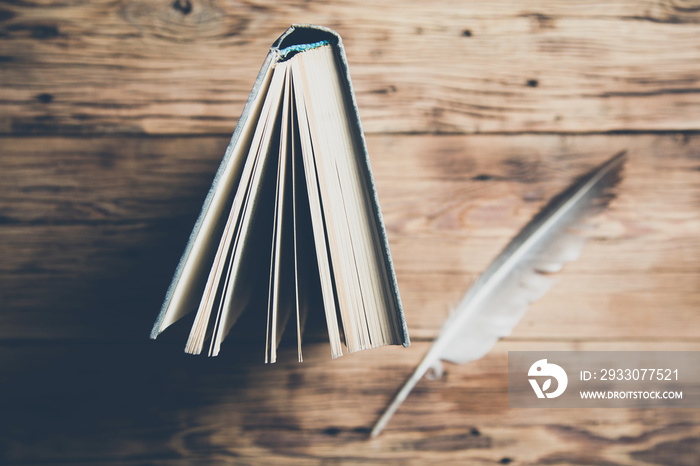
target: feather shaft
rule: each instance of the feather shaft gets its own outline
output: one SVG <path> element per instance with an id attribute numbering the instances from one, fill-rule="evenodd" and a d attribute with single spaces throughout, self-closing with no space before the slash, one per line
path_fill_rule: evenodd
<path id="1" fill-rule="evenodd" d="M 442 359 L 464 363 L 478 359 L 486 354 L 500 337 L 509 334 L 531 302 L 539 298 L 543 292 L 537 289 L 541 282 L 528 291 L 527 278 L 545 271 L 558 270 L 563 263 L 577 258 L 570 249 L 581 248 L 583 241 L 571 241 L 575 246 L 560 247 L 561 251 L 552 251 L 560 240 L 565 242 L 568 229 L 594 210 L 596 201 L 609 195 L 606 190 L 618 182 L 620 170 L 625 160 L 626 152 L 622 151 L 580 179 L 553 200 L 520 231 L 468 290 L 453 313 L 448 317 L 441 331 L 428 352 L 377 422 L 371 432 L 371 438 L 379 434 L 419 380 Z M 517 297 L 510 300 L 512 310 L 498 302 L 498 298 L 509 293 Z M 455 346 L 456 358 L 446 352 L 451 346 Z M 544 258 L 548 260 L 543 264 L 537 263 Z M 557 256 L 547 258 L 547 253 Z M 503 322 L 494 323 L 500 317 Z"/>

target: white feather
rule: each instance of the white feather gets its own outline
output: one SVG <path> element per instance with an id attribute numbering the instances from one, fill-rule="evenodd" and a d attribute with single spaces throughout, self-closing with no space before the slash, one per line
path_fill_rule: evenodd
<path id="1" fill-rule="evenodd" d="M 587 217 L 604 209 L 611 197 L 610 188 L 617 184 L 625 156 L 623 151 L 583 177 L 549 203 L 508 245 L 471 287 L 448 318 L 430 350 L 380 418 L 371 432 L 372 437 L 377 436 L 415 385 L 429 370 L 438 375 L 442 373 L 441 360 L 463 364 L 483 357 L 501 337 L 508 336 L 526 311 L 530 303 L 540 298 L 552 286 L 553 281 L 549 275 L 559 271 L 565 263 L 577 259 L 586 240 L 585 236 L 577 235 L 575 230 L 587 227 L 581 222 Z"/>

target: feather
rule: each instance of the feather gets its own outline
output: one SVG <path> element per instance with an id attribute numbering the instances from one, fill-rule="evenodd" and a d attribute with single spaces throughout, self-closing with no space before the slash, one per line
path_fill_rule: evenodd
<path id="1" fill-rule="evenodd" d="M 431 369 L 439 375 L 442 371 L 441 360 L 462 364 L 481 358 L 486 354 L 500 338 L 509 335 L 527 309 L 528 304 L 540 298 L 554 282 L 548 275 L 559 271 L 565 263 L 577 259 L 586 239 L 573 229 L 585 228 L 584 219 L 603 210 L 613 196 L 611 188 L 618 183 L 626 152 L 622 151 L 603 164 L 582 177 L 569 188 L 557 196 L 521 230 L 469 289 L 453 312 L 447 319 L 429 351 L 373 428 L 371 437 L 377 436 L 419 380 Z"/>

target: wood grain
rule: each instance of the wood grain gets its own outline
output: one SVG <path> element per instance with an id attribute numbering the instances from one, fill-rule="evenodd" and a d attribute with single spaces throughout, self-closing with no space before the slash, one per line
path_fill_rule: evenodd
<path id="1" fill-rule="evenodd" d="M 327 3 L 295 1 L 270 5 L 263 2 L 102 0 L 88 3 L 52 2 L 42 6 L 29 2 L 8 2 L 0 10 L 0 134 L 28 134 L 230 134 L 270 44 L 293 22 L 319 23 L 336 29 L 344 38 L 365 130 L 371 133 L 566 132 L 700 130 L 700 17 L 693 1 L 665 0 L 604 2 L 543 0 L 524 3 L 514 0 L 475 4 L 448 0 L 426 3 L 348 1 Z"/>
<path id="2" fill-rule="evenodd" d="M 101 0 L 86 2 L 15 0 L 0 4 L 0 464 L 220 465 L 315 464 L 509 464 L 700 465 L 700 414 L 691 409 L 509 409 L 507 405 L 507 352 L 517 350 L 700 350 L 700 40 L 700 7 L 695 0 L 533 1 L 341 2 L 184 0 Z M 311 319 L 305 334 L 304 364 L 296 364 L 295 343 L 283 340 L 279 364 L 265 365 L 254 319 L 240 322 L 216 359 L 198 358 L 182 354 L 188 324 L 176 325 L 154 342 L 146 340 L 175 266 L 270 43 L 293 22 L 321 23 L 340 32 L 345 44 L 413 345 L 409 348 L 382 348 L 331 360 L 322 319 Z M 453 305 L 503 247 L 549 199 L 577 177 L 623 148 L 630 154 L 616 200 L 596 221 L 581 258 L 565 267 L 552 290 L 532 306 L 518 326 L 483 359 L 464 366 L 448 365 L 440 380 L 422 380 L 380 438 L 368 441 L 369 428 L 423 354 Z"/>
<path id="3" fill-rule="evenodd" d="M 294 347 L 283 349 L 279 363 L 271 366 L 262 365 L 262 349 L 246 356 L 229 352 L 216 359 L 193 358 L 160 343 L 124 345 L 54 345 L 50 347 L 3 344 L 0 359 L 2 374 L 12 382 L 0 385 L 0 405 L 3 409 L 0 449 L 6 464 L 104 463 L 125 465 L 146 464 L 415 464 L 436 463 L 461 464 L 636 464 L 691 465 L 697 459 L 700 422 L 694 410 L 586 409 L 507 409 L 507 350 L 677 349 L 700 350 L 699 344 L 637 342 L 619 343 L 538 343 L 500 342 L 488 357 L 467 366 L 449 366 L 442 380 L 422 380 L 382 436 L 369 442 L 367 432 L 401 379 L 407 376 L 427 348 L 427 343 L 415 343 L 410 349 L 382 348 L 330 361 L 326 343 L 307 346 L 305 362 L 298 365 Z M 21 352 L 22 366 L 13 362 Z"/>
<path id="4" fill-rule="evenodd" d="M 597 227 L 579 260 L 567 266 L 554 289 L 533 306 L 513 335 L 522 338 L 545 339 L 554 332 L 561 338 L 677 338 L 696 339 L 700 296 L 700 239 L 698 138 L 670 136 L 399 136 L 379 135 L 369 137 L 368 143 L 407 317 L 414 338 L 433 338 L 443 320 L 473 280 L 545 202 L 576 178 L 620 149 L 627 148 L 630 154 L 618 197 L 607 212 L 596 219 Z M 0 338 L 143 336 L 155 314 L 227 141 L 222 138 L 4 138 L 5 156 L 0 162 L 1 209 L 0 292 L 7 310 L 0 315 Z M 628 320 L 628 313 L 633 307 L 637 318 Z"/>

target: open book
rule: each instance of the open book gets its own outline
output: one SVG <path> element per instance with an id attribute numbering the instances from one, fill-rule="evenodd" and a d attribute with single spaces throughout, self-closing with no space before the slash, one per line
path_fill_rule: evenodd
<path id="1" fill-rule="evenodd" d="M 181 259 L 150 337 L 154 338 L 189 312 L 197 310 L 185 351 L 196 355 L 205 351 L 211 356 L 217 355 L 228 332 L 243 312 L 267 312 L 265 362 L 274 362 L 284 328 L 295 330 L 300 362 L 302 332 L 309 306 L 323 306 L 333 359 L 343 354 L 343 342 L 348 352 L 391 344 L 409 345 L 409 339 L 344 52 L 339 35 L 328 29 L 315 26 L 293 26 L 276 41 L 266 58 Z"/>

